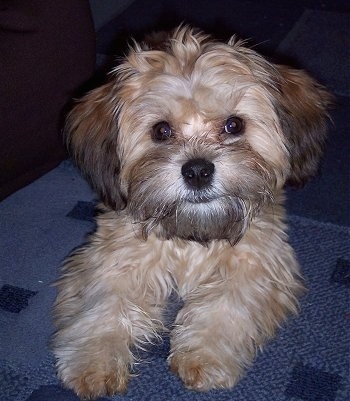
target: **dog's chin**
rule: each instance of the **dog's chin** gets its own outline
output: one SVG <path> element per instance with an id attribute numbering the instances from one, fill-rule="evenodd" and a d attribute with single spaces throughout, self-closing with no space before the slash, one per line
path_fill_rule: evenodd
<path id="1" fill-rule="evenodd" d="M 232 244 L 237 243 L 242 237 L 247 228 L 252 217 L 252 209 L 247 202 L 239 198 L 231 198 L 189 197 L 188 199 L 163 209 L 163 213 L 155 214 L 154 212 L 151 217 L 142 214 L 138 208 L 138 213 L 134 213 L 134 217 L 141 223 L 143 236 L 146 238 L 152 232 L 159 237 L 163 239 L 170 239 L 179 238 L 184 240 L 195 241 L 201 243 L 207 243 L 214 240 L 227 240 Z"/>
<path id="2" fill-rule="evenodd" d="M 183 203 L 185 204 L 187 203 L 191 205 L 198 205 L 198 207 L 201 207 L 201 205 L 207 205 L 207 206 L 211 203 L 210 207 L 215 207 L 215 203 L 221 197 L 208 194 L 200 192 L 202 191 L 198 191 L 185 196 L 183 199 Z"/>

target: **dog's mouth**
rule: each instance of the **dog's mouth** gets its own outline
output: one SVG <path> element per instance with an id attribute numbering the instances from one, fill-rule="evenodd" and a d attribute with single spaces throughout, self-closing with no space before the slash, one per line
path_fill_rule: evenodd
<path id="1" fill-rule="evenodd" d="M 197 195 L 184 198 L 184 202 L 190 203 L 191 204 L 207 204 L 217 200 L 218 198 L 218 197 L 203 195 L 199 194 Z"/>
<path id="2" fill-rule="evenodd" d="M 194 192 L 183 194 L 182 198 L 170 203 L 157 203 L 157 205 L 144 203 L 140 204 L 136 203 L 141 199 L 135 196 L 135 203 L 129 204 L 130 210 L 136 222 L 140 222 L 142 227 L 142 234 L 145 239 L 153 230 L 159 238 L 168 239 L 176 237 L 181 239 L 194 241 L 202 243 L 207 243 L 213 240 L 228 240 L 233 244 L 237 243 L 242 236 L 248 225 L 251 217 L 250 211 L 249 200 L 245 201 L 239 197 L 231 197 L 216 193 L 202 192 Z"/>
<path id="3" fill-rule="evenodd" d="M 212 240 L 219 240 L 226 239 L 235 244 L 241 237 L 247 226 L 250 216 L 245 202 L 237 198 L 233 198 L 222 196 L 209 196 L 206 194 L 197 194 L 197 196 L 191 196 L 176 206 L 176 212 L 159 220 L 159 223 L 162 228 L 162 232 L 166 238 L 176 237 L 197 242 L 206 243 Z"/>
<path id="4" fill-rule="evenodd" d="M 185 203 L 196 204 L 207 204 L 217 200 L 221 197 L 221 196 L 213 191 L 205 190 L 207 191 L 199 190 L 195 190 L 193 191 L 189 191 L 182 197 L 181 201 Z"/>

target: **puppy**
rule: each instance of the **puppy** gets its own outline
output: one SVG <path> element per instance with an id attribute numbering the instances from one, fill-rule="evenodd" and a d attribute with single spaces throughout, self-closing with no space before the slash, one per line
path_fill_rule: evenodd
<path id="1" fill-rule="evenodd" d="M 104 207 L 97 219 L 97 229 L 87 244 L 71 255 L 64 266 L 54 310 L 57 331 L 52 339 L 60 380 L 82 398 L 93 398 L 125 391 L 135 362 L 135 351 L 158 338 L 169 294 L 175 290 L 184 302 L 171 331 L 170 367 L 190 389 L 205 391 L 214 388 L 230 388 L 235 385 L 264 343 L 273 336 L 288 314 L 297 312 L 297 299 L 303 288 L 296 256 L 288 243 L 283 205 L 285 183 L 301 185 L 315 174 L 325 138 L 327 109 L 331 96 L 304 72 L 272 64 L 233 37 L 226 43 L 219 43 L 203 33 L 181 26 L 162 43 L 151 46 L 136 43 L 122 62 L 112 71 L 109 83 L 88 93 L 74 108 L 67 120 L 68 144 L 76 161 L 102 199 Z"/>

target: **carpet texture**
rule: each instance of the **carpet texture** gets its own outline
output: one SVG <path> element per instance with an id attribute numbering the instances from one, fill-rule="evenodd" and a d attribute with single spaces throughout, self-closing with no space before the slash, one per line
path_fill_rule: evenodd
<path id="1" fill-rule="evenodd" d="M 324 175 L 297 194 L 292 193 L 287 208 L 289 212 L 290 239 L 301 265 L 308 291 L 301 300 L 300 315 L 292 318 L 279 330 L 277 337 L 269 343 L 242 380 L 234 389 L 197 393 L 185 389 L 177 377 L 170 373 L 166 361 L 170 340 L 165 336 L 162 342 L 153 346 L 143 356 L 145 362 L 137 366 L 137 373 L 125 394 L 98 400 L 146 401 L 346 401 L 350 399 L 349 365 L 350 361 L 350 234 L 348 210 L 349 188 L 342 174 L 348 166 L 348 133 L 345 108 L 336 117 L 340 122 L 330 143 L 335 146 L 326 154 Z M 79 401 L 73 392 L 63 389 L 56 377 L 53 357 L 49 350 L 48 342 L 53 330 L 50 311 L 56 293 L 51 284 L 57 278 L 61 264 L 72 249 L 82 244 L 87 234 L 94 230 L 94 215 L 95 195 L 68 160 L 29 186 L 19 191 L 0 203 L 0 401 Z M 324 28 L 324 46 L 331 47 L 333 42 L 339 53 L 343 49 L 344 31 L 347 22 L 333 13 L 305 12 L 280 44 L 278 52 L 288 55 L 316 73 L 340 95 L 345 105 L 349 106 L 348 71 L 339 61 L 344 55 L 332 56 L 336 63 L 328 59 L 322 49 L 313 46 L 315 29 Z M 179 304 L 175 297 L 169 308 L 169 316 L 174 316 Z M 327 39 L 326 31 L 339 29 L 339 36 L 332 34 Z"/>

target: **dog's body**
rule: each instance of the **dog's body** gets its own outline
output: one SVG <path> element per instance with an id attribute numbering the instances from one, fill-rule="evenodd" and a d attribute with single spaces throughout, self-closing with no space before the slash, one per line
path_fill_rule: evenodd
<path id="1" fill-rule="evenodd" d="M 67 387 L 72 388 L 82 397 L 95 397 L 125 390 L 134 360 L 133 347 L 141 347 L 158 336 L 168 296 L 175 290 L 184 301 L 171 334 L 170 366 L 189 388 L 200 390 L 232 387 L 255 356 L 256 350 L 270 338 L 289 313 L 297 311 L 297 298 L 302 289 L 297 261 L 287 241 L 283 204 L 285 182 L 302 183 L 315 173 L 325 137 L 325 120 L 329 94 L 304 73 L 271 64 L 233 39 L 226 45 L 183 26 L 155 50 L 136 44 L 122 64 L 114 70 L 113 80 L 90 93 L 72 111 L 67 123 L 68 139 L 76 159 L 104 201 L 103 211 L 97 219 L 98 227 L 90 242 L 71 256 L 65 266 L 55 307 L 57 330 L 53 341 L 59 375 Z"/>

